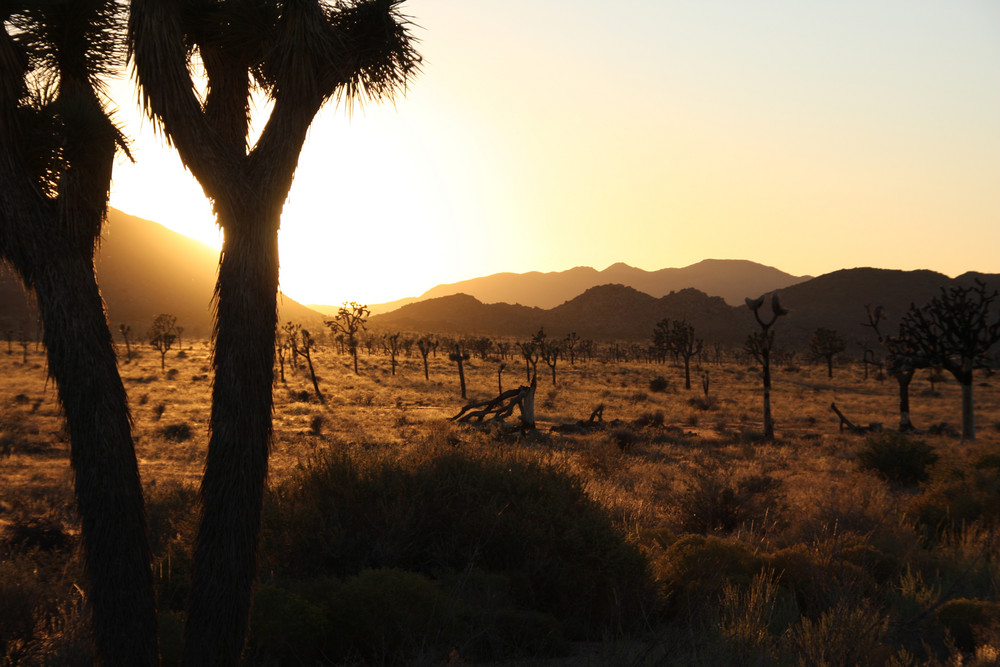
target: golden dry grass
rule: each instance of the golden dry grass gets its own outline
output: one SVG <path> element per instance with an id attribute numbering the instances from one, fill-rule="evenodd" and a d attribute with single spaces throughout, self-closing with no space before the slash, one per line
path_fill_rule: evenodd
<path id="1" fill-rule="evenodd" d="M 360 375 L 353 375 L 350 359 L 326 347 L 313 354 L 326 404 L 316 400 L 306 369 L 285 367 L 285 382 L 275 382 L 274 440 L 269 482 L 276 485 L 296 474 L 314 455 L 329 450 L 382 452 L 403 460 L 407 452 L 439 447 L 478 450 L 500 447 L 573 474 L 629 540 L 640 546 L 655 568 L 679 535 L 692 530 L 687 502 L 718 490 L 713 484 L 736 488 L 748 480 L 776 480 L 774 494 L 749 494 L 742 520 L 729 531 L 710 530 L 778 562 L 805 544 L 814 560 L 838 562 L 845 549 L 892 544 L 891 552 L 926 561 L 929 557 L 911 527 L 908 506 L 917 490 L 894 488 L 872 473 L 858 470 L 857 453 L 865 437 L 843 432 L 829 406 L 832 401 L 857 425 L 879 422 L 891 430 L 898 421 L 896 382 L 863 378 L 861 365 L 841 363 L 830 380 L 823 365 L 785 365 L 774 368 L 773 404 L 777 441 L 762 442 L 759 368 L 743 359 L 703 365 L 685 391 L 681 367 L 641 363 L 559 362 L 555 386 L 546 366 L 539 364 L 536 409 L 539 431 L 525 436 L 504 436 L 447 421 L 462 408 L 456 366 L 442 353 L 431 359 L 429 380 L 425 380 L 420 357 L 402 358 L 394 376 L 387 356 L 360 354 Z M 197 487 L 207 445 L 211 387 L 210 348 L 207 341 L 185 341 L 183 352 L 170 350 L 164 372 L 157 351 L 141 347 L 132 362 L 119 364 L 134 418 L 136 450 L 144 485 L 151 497 L 178 487 Z M 0 356 L 0 527 L 32 515 L 54 517 L 75 532 L 69 451 L 53 386 L 47 379 L 43 352 L 31 351 L 25 364 L 18 353 Z M 931 387 L 925 371 L 911 385 L 911 414 L 917 427 L 952 424 L 941 433 L 919 435 L 941 455 L 939 467 L 961 464 L 987 452 L 1000 452 L 1000 381 L 981 372 L 976 387 L 978 441 L 966 444 L 954 431 L 960 423 L 960 391 L 953 379 Z M 491 398 L 498 392 L 498 361 L 473 359 L 464 366 L 470 401 Z M 550 428 L 586 419 L 597 405 L 604 404 L 605 429 L 586 432 L 554 432 Z M 956 564 L 968 562 L 983 550 L 983 540 L 971 534 L 948 545 Z M 526 382 L 523 362 L 511 359 L 502 377 L 504 390 Z M 634 654 L 634 645 L 595 648 L 574 664 L 601 664 L 593 655 Z M 711 402 L 699 406 L 701 372 L 709 372 Z M 649 382 L 660 375 L 667 379 L 667 391 L 652 391 Z M 733 605 L 746 605 L 743 589 L 728 594 Z M 929 596 L 927 585 L 914 583 L 912 597 Z M 754 498 L 766 496 L 769 503 L 755 511 Z"/>

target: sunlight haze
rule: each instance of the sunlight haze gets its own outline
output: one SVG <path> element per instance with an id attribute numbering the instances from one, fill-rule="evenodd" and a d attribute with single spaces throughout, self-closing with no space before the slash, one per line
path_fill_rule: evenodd
<path id="1" fill-rule="evenodd" d="M 648 270 L 688 265 L 706 258 L 749 259 L 801 276 L 860 266 L 936 270 L 953 276 L 971 270 L 1000 273 L 1000 5 L 992 0 L 928 1 L 678 1 L 566 2 L 408 0 L 402 7 L 417 25 L 424 70 L 395 105 L 367 104 L 350 115 L 330 104 L 313 123 L 281 221 L 281 289 L 301 303 L 381 302 L 418 295 L 436 285 L 504 271 L 555 271 L 585 264 L 600 269 L 619 261 Z M 120 161 L 115 171 L 111 205 L 219 247 L 222 240 L 200 187 L 139 113 L 131 85 L 122 81 L 111 90 L 137 162 Z"/>

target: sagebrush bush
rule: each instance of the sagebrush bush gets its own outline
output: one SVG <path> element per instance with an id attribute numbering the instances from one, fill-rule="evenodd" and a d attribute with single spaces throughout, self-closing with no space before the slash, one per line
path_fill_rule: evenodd
<path id="1" fill-rule="evenodd" d="M 857 459 L 859 467 L 864 470 L 871 470 L 889 482 L 900 485 L 913 485 L 928 478 L 928 469 L 936 463 L 939 457 L 932 447 L 925 442 L 897 432 L 884 431 L 868 435 L 863 446 L 858 450 Z"/>
<path id="2" fill-rule="evenodd" d="M 184 442 L 190 440 L 193 436 L 193 431 L 189 423 L 183 422 L 177 422 L 162 427 L 158 431 L 166 441 L 177 443 Z"/>
<path id="3" fill-rule="evenodd" d="M 776 519 L 782 508 L 783 493 L 781 480 L 768 474 L 744 473 L 738 474 L 720 462 L 712 460 L 700 460 L 680 478 L 678 487 L 663 491 L 664 502 L 672 513 L 674 526 L 678 532 L 699 533 L 728 532 L 752 522 L 761 523 L 767 516 Z"/>
<path id="4" fill-rule="evenodd" d="M 661 393 L 667 391 L 670 383 L 662 376 L 657 376 L 649 381 L 649 390 L 656 393 Z"/>
<path id="5" fill-rule="evenodd" d="M 764 569 L 766 562 L 764 558 L 754 553 L 742 543 L 713 536 L 687 534 L 680 537 L 666 548 L 652 563 L 654 576 L 660 589 L 660 598 L 668 615 L 684 618 L 698 615 L 707 609 L 718 604 L 726 586 L 746 586 Z"/>
<path id="6" fill-rule="evenodd" d="M 939 469 L 923 487 L 921 493 L 909 502 L 909 513 L 928 539 L 946 533 L 956 533 L 974 522 L 993 527 L 1000 521 L 1000 457 L 990 453 L 975 458 L 970 464 L 956 464 Z"/>
<path id="7" fill-rule="evenodd" d="M 975 650 L 977 634 L 1000 626 L 1000 603 L 974 599 L 960 598 L 945 602 L 936 611 L 937 618 L 948 631 L 956 646 L 962 651 L 969 652 Z"/>
<path id="8" fill-rule="evenodd" d="M 646 576 L 644 562 L 637 549 L 626 542 L 600 508 L 590 500 L 577 480 L 555 468 L 501 453 L 468 451 L 456 452 L 449 449 L 414 453 L 397 459 L 365 453 L 329 452 L 313 461 L 299 476 L 274 488 L 267 501 L 263 534 L 266 568 L 283 577 L 349 576 L 367 569 L 398 568 L 433 576 L 475 567 L 507 577 L 514 605 L 562 618 L 567 629 L 591 630 L 619 622 L 628 624 L 638 610 Z"/>

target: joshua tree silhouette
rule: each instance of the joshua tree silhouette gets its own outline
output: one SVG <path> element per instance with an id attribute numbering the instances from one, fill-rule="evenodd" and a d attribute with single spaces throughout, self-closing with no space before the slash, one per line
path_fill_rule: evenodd
<path id="1" fill-rule="evenodd" d="M 777 290 L 771 294 L 770 304 L 772 313 L 771 317 L 765 321 L 759 313 L 766 297 L 762 296 L 754 300 L 746 297 L 745 301 L 761 328 L 761 332 L 749 335 L 745 348 L 762 364 L 763 386 L 763 419 L 764 439 L 769 442 L 774 441 L 774 426 L 771 411 L 771 376 L 770 361 L 774 338 L 774 333 L 771 328 L 779 317 L 786 315 L 791 311 L 781 306 Z"/>
<path id="2" fill-rule="evenodd" d="M 126 144 L 103 107 L 98 92 L 100 79 L 121 64 L 118 4 L 109 0 L 55 0 L 43 3 L 7 3 L 0 17 L 0 257 L 10 263 L 26 286 L 34 289 L 41 315 L 49 369 L 55 381 L 72 443 L 71 454 L 86 562 L 97 662 L 110 665 L 155 665 L 157 661 L 155 605 L 141 489 L 126 398 L 94 270 L 94 251 L 106 214 L 111 175 L 117 149 Z"/>
<path id="3" fill-rule="evenodd" d="M 202 483 L 202 515 L 193 567 L 193 585 L 185 634 L 184 663 L 226 665 L 237 663 L 244 643 L 255 571 L 262 496 L 272 432 L 272 394 L 278 274 L 277 234 L 282 210 L 309 125 L 328 100 L 389 99 L 404 87 L 420 66 L 398 0 L 361 0 L 332 3 L 317 0 L 185 3 L 168 0 L 134 0 L 131 4 L 128 41 L 143 104 L 213 202 L 218 224 L 226 231 L 217 281 L 213 364 L 215 370 L 208 456 Z M 274 105 L 257 142 L 248 148 L 251 92 L 260 92 Z M 203 100 L 199 96 L 189 67 L 194 53 L 199 56 L 208 82 Z"/>

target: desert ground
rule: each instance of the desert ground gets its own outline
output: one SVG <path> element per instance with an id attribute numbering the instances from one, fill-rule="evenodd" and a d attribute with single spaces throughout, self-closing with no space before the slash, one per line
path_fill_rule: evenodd
<path id="1" fill-rule="evenodd" d="M 450 422 L 464 405 L 527 383 L 523 359 L 471 358 L 464 365 L 469 400 L 461 399 L 457 366 L 441 346 L 429 359 L 428 380 L 419 353 L 399 356 L 394 375 L 387 354 L 360 349 L 357 376 L 350 357 L 322 338 L 312 356 L 323 401 L 317 397 L 303 360 L 276 373 L 273 446 L 261 549 L 261 572 L 247 652 L 248 664 L 549 664 L 553 665 L 764 664 L 988 665 L 1000 662 L 1000 556 L 995 530 L 1000 509 L 1000 381 L 983 370 L 975 381 L 977 440 L 961 440 L 960 389 L 953 379 L 921 370 L 911 386 L 911 415 L 920 432 L 899 437 L 897 383 L 847 355 L 836 362 L 832 379 L 824 363 L 786 354 L 773 366 L 775 442 L 762 440 L 760 366 L 739 351 L 720 351 L 697 359 L 688 391 L 679 364 L 605 360 L 601 343 L 591 359 L 559 360 L 554 384 L 549 366 L 538 363 L 535 431 L 518 430 L 516 410 L 505 428 Z M 16 346 L 0 352 L 0 657 L 7 664 L 88 664 L 85 593 L 67 439 L 43 350 Z M 163 664 L 174 664 L 180 642 L 189 552 L 197 520 L 197 489 L 207 446 L 212 372 L 209 341 L 185 339 L 165 356 L 139 343 L 119 366 L 130 400 L 138 461 L 146 494 L 157 578 Z M 883 424 L 883 432 L 857 434 L 841 428 L 832 402 L 856 425 Z M 599 405 L 604 405 L 601 423 L 582 425 Z"/>

